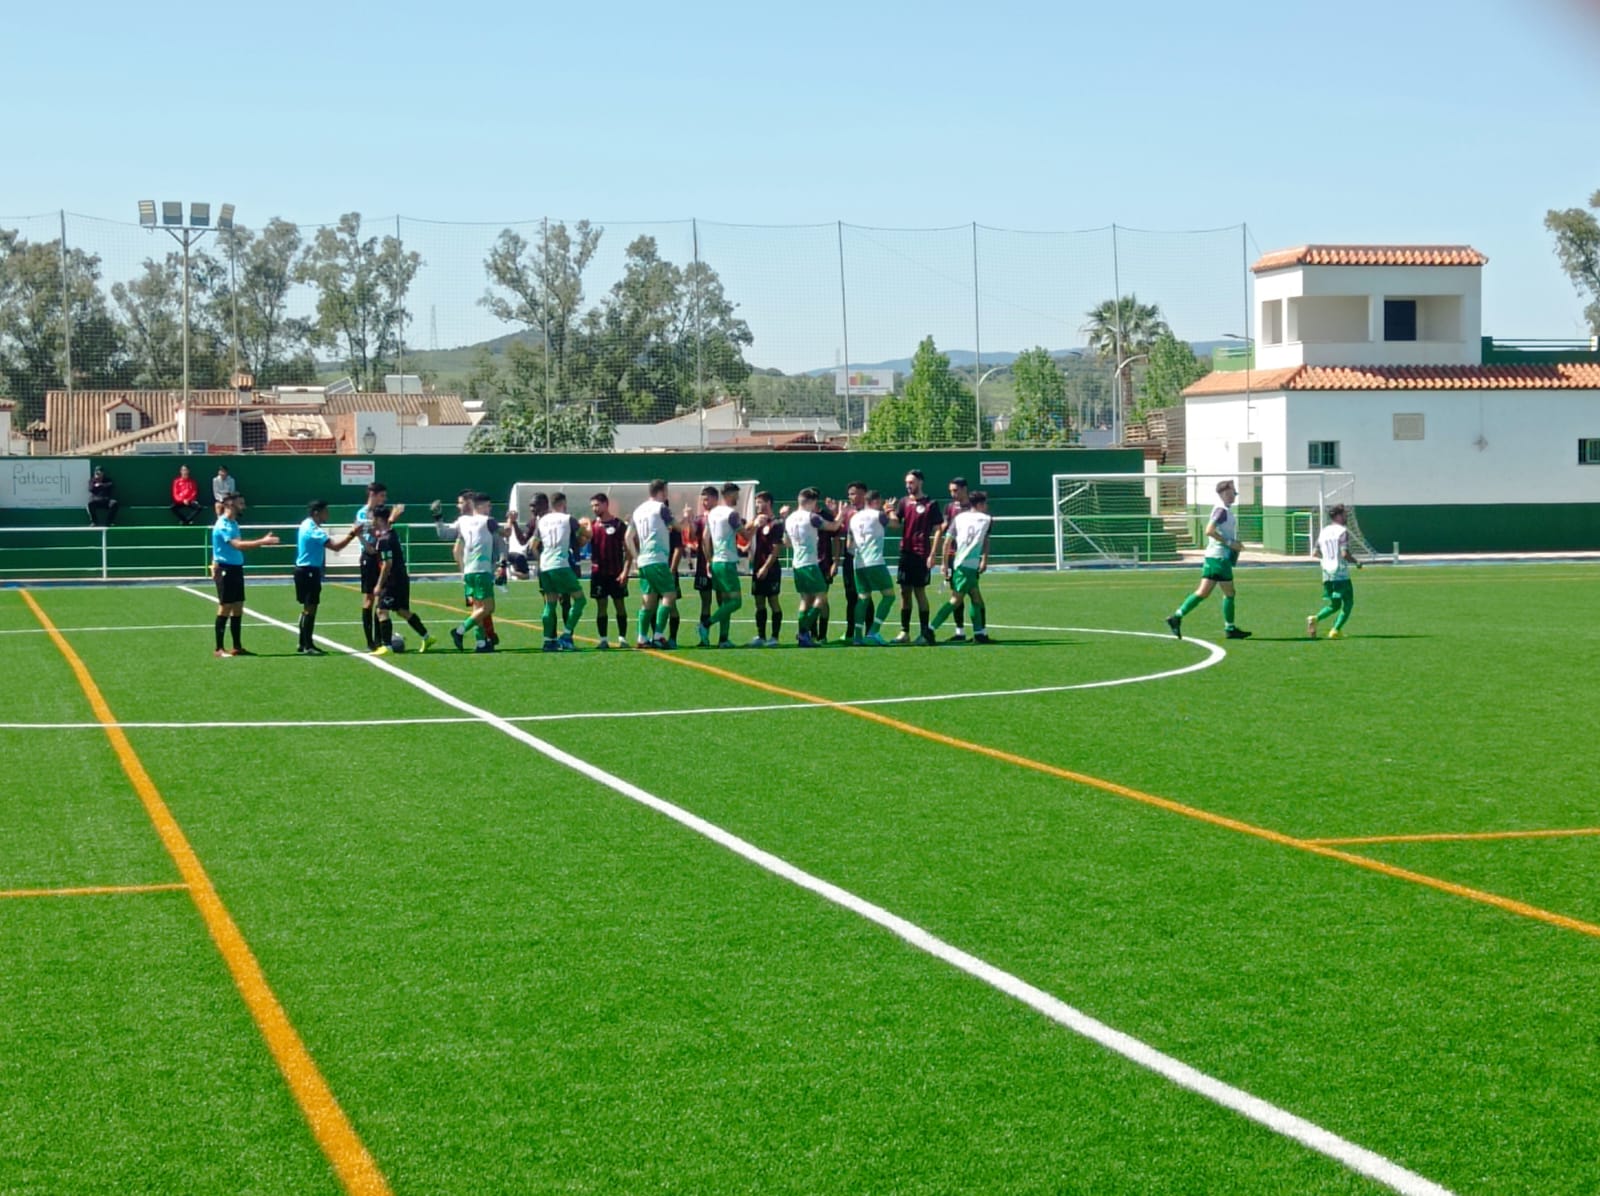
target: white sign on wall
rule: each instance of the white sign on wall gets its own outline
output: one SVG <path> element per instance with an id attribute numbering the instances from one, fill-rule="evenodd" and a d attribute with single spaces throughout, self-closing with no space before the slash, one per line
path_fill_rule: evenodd
<path id="1" fill-rule="evenodd" d="M 1011 461 L 982 461 L 979 467 L 979 481 L 982 486 L 1010 485 L 1012 481 Z"/>
<path id="2" fill-rule="evenodd" d="M 375 479 L 375 461 L 340 460 L 340 484 L 348 486 L 366 486 Z"/>
<path id="3" fill-rule="evenodd" d="M 86 458 L 68 459 L 31 459 L 7 462 L 0 473 L 0 507 L 62 509 L 82 506 L 87 502 L 91 462 Z"/>
<path id="4" fill-rule="evenodd" d="M 836 386 L 835 395 L 885 395 L 894 393 L 896 377 L 895 371 L 857 369 L 848 371 L 840 369 L 835 372 Z"/>

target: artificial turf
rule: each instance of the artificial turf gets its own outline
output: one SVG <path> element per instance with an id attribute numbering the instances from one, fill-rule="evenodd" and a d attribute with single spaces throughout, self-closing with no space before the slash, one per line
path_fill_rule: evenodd
<path id="1" fill-rule="evenodd" d="M 1581 614 L 1589 566 L 1366 570 L 1349 640 L 1306 642 L 1302 623 L 1318 597 L 1314 571 L 1243 571 L 1239 620 L 1258 634 L 1208 668 L 1135 684 L 1103 683 L 1203 664 L 1208 648 L 1171 639 L 1161 623 L 1194 579 L 1175 572 L 990 577 L 996 644 L 988 648 L 538 653 L 538 603 L 522 588 L 501 600 L 502 655 L 404 654 L 391 663 L 497 716 L 576 716 L 521 724 L 534 735 L 901 916 L 1156 1047 L 1459 1191 L 1589 1192 L 1600 1173 L 1593 1143 L 1600 939 L 1245 832 L 1251 826 L 1297 839 L 1600 826 L 1580 760 L 1595 687 L 1582 667 L 1600 642 Z M 211 660 L 209 605 L 173 587 L 36 591 L 123 722 L 463 718 L 452 724 L 131 729 L 127 732 L 337 1096 L 396 1192 L 843 1191 L 1346 1192 L 1377 1186 L 1084 1040 L 1010 999 L 359 659 L 294 657 L 292 632 L 249 626 L 254 659 Z M 1 899 L 0 1046 L 0 1191 L 316 1191 L 336 1186 L 184 892 Z M 176 876 L 101 731 L 0 729 L 6 761 L 0 889 L 161 883 Z M 1583 919 L 1600 918 L 1589 884 L 1600 838 L 1369 844 L 1339 850 Z M 0 591 L 0 653 L 7 666 L 0 722 L 92 722 L 72 673 L 16 594 Z M 1233 829 L 973 750 L 975 744 L 1246 823 Z M 416 607 L 439 637 L 460 605 L 450 585 L 418 585 Z M 353 645 L 356 597 L 334 588 L 324 602 L 324 634 Z M 257 585 L 250 608 L 293 622 L 288 588 Z M 1186 633 L 1221 643 L 1215 600 L 1186 620 Z M 975 694 L 859 707 L 881 718 L 808 704 Z M 73 630 L 121 624 L 183 626 L 139 632 Z"/>

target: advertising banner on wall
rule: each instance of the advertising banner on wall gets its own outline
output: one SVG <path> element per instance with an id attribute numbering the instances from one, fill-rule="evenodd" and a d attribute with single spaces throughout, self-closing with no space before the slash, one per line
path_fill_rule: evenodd
<path id="1" fill-rule="evenodd" d="M 375 479 L 375 462 L 371 460 L 340 460 L 340 485 L 365 487 Z"/>
<path id="2" fill-rule="evenodd" d="M 29 459 L 5 460 L 0 467 L 0 507 L 59 509 L 81 507 L 88 502 L 91 466 L 88 458 L 46 459 Z"/>

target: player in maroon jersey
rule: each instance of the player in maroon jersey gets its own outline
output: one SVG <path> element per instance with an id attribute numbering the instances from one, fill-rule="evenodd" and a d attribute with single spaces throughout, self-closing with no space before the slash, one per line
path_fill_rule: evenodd
<path id="1" fill-rule="evenodd" d="M 754 600 L 757 634 L 750 647 L 776 647 L 783 614 L 779 598 L 782 578 L 781 557 L 784 530 L 782 521 L 777 518 L 773 509 L 773 495 L 763 490 L 755 495 L 755 516 L 751 526 L 750 545 L 751 592 Z M 768 632 L 769 611 L 771 622 L 769 639 Z"/>
<path id="2" fill-rule="evenodd" d="M 625 601 L 628 596 L 627 581 L 633 565 L 634 553 L 627 537 L 627 523 L 612 513 L 607 494 L 597 493 L 591 497 L 590 544 L 591 563 L 590 595 L 597 603 L 596 620 L 600 649 L 610 648 L 608 614 L 615 613 L 619 635 L 618 646 L 626 646 L 628 623 Z"/>
<path id="3" fill-rule="evenodd" d="M 934 643 L 926 588 L 930 579 L 933 561 L 933 534 L 942 524 L 941 511 L 937 502 L 923 492 L 924 480 L 921 469 L 912 469 L 905 477 L 906 494 L 889 513 L 889 525 L 901 528 L 897 581 L 900 589 L 902 630 L 894 643 L 910 642 L 910 624 L 912 601 L 916 604 L 921 632 L 915 642 L 921 646 Z"/>
<path id="4" fill-rule="evenodd" d="M 934 536 L 934 560 L 941 563 L 943 578 L 947 587 L 952 587 L 955 543 L 952 529 L 956 516 L 969 508 L 969 493 L 966 479 L 959 476 L 951 479 L 948 485 L 950 500 L 944 507 L 943 523 Z M 954 641 L 965 640 L 964 623 L 965 596 L 952 591 L 950 600 L 955 624 Z"/>

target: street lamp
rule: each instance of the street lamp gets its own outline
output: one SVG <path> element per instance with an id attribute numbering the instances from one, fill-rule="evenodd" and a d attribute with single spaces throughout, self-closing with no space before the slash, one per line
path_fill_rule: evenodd
<path id="1" fill-rule="evenodd" d="M 182 406 L 187 411 L 190 395 L 189 358 L 190 260 L 191 247 L 208 232 L 214 231 L 211 220 L 211 205 L 207 203 L 190 203 L 187 223 L 184 218 L 183 202 L 163 201 L 161 205 L 160 226 L 183 247 L 182 327 Z M 153 231 L 157 226 L 156 203 L 149 200 L 142 200 L 138 202 L 139 225 Z M 234 204 L 224 204 L 216 228 L 232 231 Z"/>
<path id="2" fill-rule="evenodd" d="M 1149 353 L 1141 353 L 1130 356 L 1119 361 L 1113 373 L 1113 391 L 1114 409 L 1113 432 L 1114 444 L 1121 445 L 1125 430 L 1125 416 L 1120 387 L 1120 381 L 1123 370 L 1138 360 L 1148 360 Z"/>
<path id="3" fill-rule="evenodd" d="M 377 444 L 377 436 L 373 428 L 369 426 L 364 432 L 361 441 L 363 452 L 368 455 L 374 454 Z"/>
<path id="4" fill-rule="evenodd" d="M 976 424 L 975 425 L 975 448 L 981 450 L 982 444 L 982 423 L 981 390 L 982 382 L 1006 366 L 997 365 L 982 373 L 976 380 L 974 390 Z"/>

